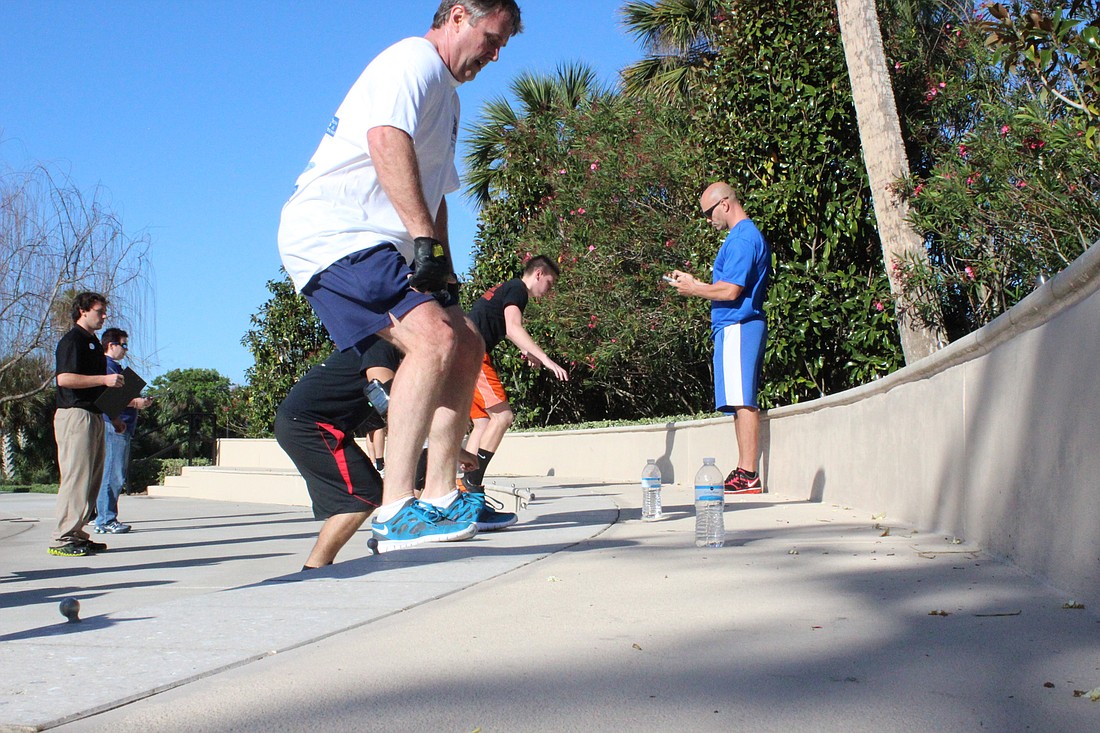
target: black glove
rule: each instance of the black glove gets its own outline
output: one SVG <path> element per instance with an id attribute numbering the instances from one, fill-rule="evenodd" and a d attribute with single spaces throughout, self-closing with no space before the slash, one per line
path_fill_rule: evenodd
<path id="1" fill-rule="evenodd" d="M 430 237 L 416 237 L 414 241 L 414 256 L 412 266 L 413 273 L 409 281 L 410 286 L 414 289 L 425 293 L 432 293 L 443 290 L 446 286 L 451 272 L 448 260 L 443 245 L 435 239 Z"/>

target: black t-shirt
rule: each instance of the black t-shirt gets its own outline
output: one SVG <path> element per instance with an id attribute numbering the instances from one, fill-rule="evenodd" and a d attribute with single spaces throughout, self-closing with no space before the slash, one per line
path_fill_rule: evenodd
<path id="1" fill-rule="evenodd" d="M 522 279 L 515 278 L 490 289 L 476 302 L 469 313 L 470 318 L 486 343 L 486 352 L 491 351 L 506 335 L 505 308 L 509 305 L 515 305 L 523 312 L 529 300 L 528 290 Z"/>
<path id="2" fill-rule="evenodd" d="M 362 357 L 352 349 L 335 352 L 307 372 L 291 390 L 276 411 L 283 418 L 328 424 L 350 434 L 374 412 L 364 392 L 367 382 L 364 372 L 370 366 L 384 366 L 397 370 L 397 353 L 390 344 L 379 339 L 378 348 L 369 349 Z"/>
<path id="3" fill-rule="evenodd" d="M 98 337 L 75 325 L 71 330 L 60 339 L 56 348 L 56 374 L 68 373 L 88 376 L 105 375 L 107 367 L 105 353 Z M 80 408 L 96 413 L 102 412 L 94 403 L 107 387 L 101 385 L 93 387 L 78 389 L 67 388 L 58 386 L 56 397 L 57 408 Z"/>

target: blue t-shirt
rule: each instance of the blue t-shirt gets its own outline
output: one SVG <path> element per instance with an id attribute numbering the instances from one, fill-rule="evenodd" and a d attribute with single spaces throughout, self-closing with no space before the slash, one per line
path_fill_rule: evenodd
<path id="1" fill-rule="evenodd" d="M 751 320 L 764 318 L 764 308 L 771 266 L 771 255 L 769 246 L 763 236 L 751 220 L 745 218 L 730 230 L 719 251 L 714 264 L 712 283 L 725 282 L 743 286 L 743 291 L 739 297 L 732 301 L 711 301 L 712 331 L 717 331 L 726 326 Z"/>

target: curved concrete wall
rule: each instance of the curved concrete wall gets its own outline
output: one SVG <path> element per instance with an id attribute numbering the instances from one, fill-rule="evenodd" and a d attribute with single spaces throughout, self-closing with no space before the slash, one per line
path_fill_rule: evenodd
<path id="1" fill-rule="evenodd" d="M 1095 246 L 1002 317 L 936 354 L 873 383 L 812 402 L 770 410 L 764 422 L 763 442 L 765 482 L 776 493 L 857 506 L 905 523 L 971 540 L 1077 597 L 1100 603 L 1100 298 L 1100 246 Z M 595 477 L 613 481 L 636 481 L 646 458 L 658 458 L 666 482 L 688 484 L 704 456 L 717 456 L 719 467 L 728 470 L 737 460 L 731 417 L 689 423 L 582 431 L 508 434 L 489 472 Z"/>

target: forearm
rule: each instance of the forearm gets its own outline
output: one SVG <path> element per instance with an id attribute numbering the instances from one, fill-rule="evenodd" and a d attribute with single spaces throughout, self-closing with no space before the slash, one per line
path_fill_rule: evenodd
<path id="1" fill-rule="evenodd" d="M 418 162 L 411 138 L 403 131 L 393 127 L 385 126 L 369 129 L 367 136 L 371 157 L 378 175 L 379 182 L 411 237 L 436 237 L 436 224 L 424 198 L 421 185 Z"/>
<path id="2" fill-rule="evenodd" d="M 103 386 L 105 385 L 105 375 L 86 375 L 74 373 L 59 373 L 57 376 L 57 383 L 58 387 L 70 389 L 82 389 Z"/>
<path id="3" fill-rule="evenodd" d="M 720 281 L 717 283 L 709 283 L 698 282 L 694 289 L 695 291 L 693 294 L 711 301 L 729 301 L 736 300 L 741 294 L 743 290 L 742 286 Z"/>
<path id="4" fill-rule="evenodd" d="M 542 362 L 553 361 L 549 357 L 526 331 L 522 326 L 518 326 L 508 325 L 506 333 L 506 338 L 518 347 L 522 353 L 535 357 L 538 361 Z"/>

